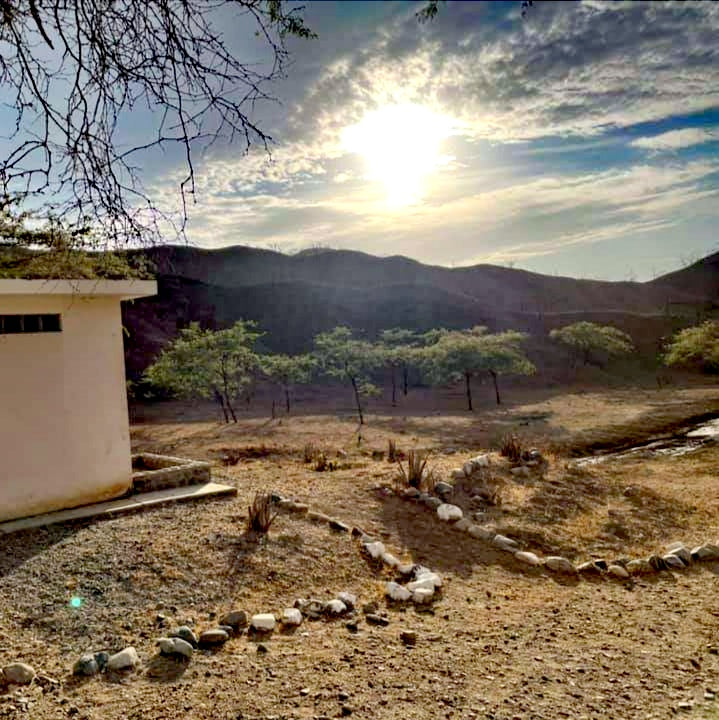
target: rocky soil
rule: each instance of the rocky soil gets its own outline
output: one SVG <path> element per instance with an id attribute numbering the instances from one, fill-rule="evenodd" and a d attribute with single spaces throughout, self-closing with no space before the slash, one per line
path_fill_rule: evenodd
<path id="1" fill-rule="evenodd" d="M 0 538 L 0 667 L 19 661 L 30 664 L 38 674 L 29 685 L 11 685 L 0 691 L 0 717 L 46 720 L 71 717 L 88 720 L 166 720 L 186 717 L 225 720 L 356 717 L 361 718 L 623 718 L 716 717 L 719 713 L 719 611 L 714 600 L 719 584 L 719 567 L 706 563 L 678 571 L 665 571 L 625 583 L 606 579 L 587 580 L 540 572 L 464 533 L 448 531 L 431 510 L 377 490 L 393 476 L 392 466 L 358 450 L 337 458 L 343 469 L 318 474 L 302 462 L 300 445 L 270 454 L 246 451 L 235 465 L 223 466 L 217 442 L 242 449 L 240 439 L 203 440 L 202 433 L 188 425 L 182 432 L 193 438 L 193 457 L 209 459 L 239 491 L 238 498 L 163 508 L 106 521 L 31 531 Z M 575 562 L 597 553 L 654 552 L 679 539 L 690 545 L 717 540 L 715 473 L 719 448 L 706 448 L 690 459 L 639 460 L 598 470 L 591 482 L 616 489 L 577 503 L 559 492 L 561 512 L 551 513 L 549 499 L 519 539 L 522 548 L 546 555 L 562 549 Z M 430 610 L 387 605 L 383 592 L 391 573 L 361 553 L 360 540 L 296 514 L 280 513 L 264 542 L 251 542 L 243 535 L 247 508 L 256 490 L 272 488 L 369 532 L 401 560 L 424 565 L 443 576 L 443 588 Z M 302 596 L 329 600 L 344 591 L 357 594 L 359 608 L 353 617 L 307 620 L 294 631 L 259 640 L 241 634 L 216 649 L 196 650 L 189 661 L 159 656 L 156 641 L 184 623 L 198 633 L 216 627 L 227 610 L 280 614 Z M 72 667 L 83 652 L 115 651 L 134 646 L 141 661 L 137 671 L 75 678 Z M 547 479 L 529 486 L 519 477 L 507 503 L 505 522 L 521 530 L 518 509 L 531 498 L 561 489 L 561 458 L 551 457 Z M 445 478 L 480 448 L 436 456 L 435 464 Z M 605 520 L 620 502 L 628 535 L 608 533 Z M 138 449 L 163 451 L 165 440 L 144 430 Z M 388 624 L 370 624 L 361 608 L 373 601 Z M 642 488 L 653 503 L 642 507 L 627 487 Z M 588 541 L 595 529 L 606 533 L 599 543 Z M 606 525 L 596 525 L 601 509 Z"/>

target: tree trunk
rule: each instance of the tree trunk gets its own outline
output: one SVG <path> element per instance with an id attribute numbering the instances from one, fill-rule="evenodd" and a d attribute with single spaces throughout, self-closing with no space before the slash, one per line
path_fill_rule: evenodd
<path id="1" fill-rule="evenodd" d="M 285 387 L 285 388 L 286 411 L 288 415 L 290 412 L 290 395 L 289 388 Z"/>
<path id="2" fill-rule="evenodd" d="M 403 393 L 406 397 L 408 393 L 408 367 L 406 364 L 403 368 Z"/>
<path id="3" fill-rule="evenodd" d="M 466 372 L 465 375 L 466 389 L 466 393 L 468 405 L 468 409 L 471 413 L 473 411 L 471 390 L 470 381 L 471 377 L 470 373 Z"/>
<path id="4" fill-rule="evenodd" d="M 275 412 L 276 402 L 274 398 L 273 397 L 272 403 L 271 418 L 274 419 L 275 419 Z"/>
<path id="5" fill-rule="evenodd" d="M 392 365 L 391 368 L 392 395 L 392 406 L 396 408 L 396 369 L 394 365 Z"/>
<path id="6" fill-rule="evenodd" d="M 360 399 L 359 390 L 355 379 L 352 375 L 351 381 L 355 397 L 359 419 L 359 424 L 362 425 L 364 424 L 363 414 Z"/>
<path id="7" fill-rule="evenodd" d="M 222 394 L 215 389 L 214 392 L 215 397 L 215 401 L 219 404 L 223 412 L 224 418 L 225 423 L 229 423 L 229 418 Z"/>
<path id="8" fill-rule="evenodd" d="M 499 391 L 498 386 L 497 374 L 494 370 L 489 370 L 489 372 L 492 377 L 494 385 L 497 405 L 501 405 L 501 400 Z"/>
<path id="9" fill-rule="evenodd" d="M 225 403 L 234 423 L 237 423 L 237 418 L 233 407 L 230 400 L 229 396 L 226 392 L 225 395 Z"/>

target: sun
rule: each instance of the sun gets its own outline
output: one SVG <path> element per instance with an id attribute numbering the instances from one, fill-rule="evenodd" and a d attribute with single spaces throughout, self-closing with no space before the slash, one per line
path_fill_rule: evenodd
<path id="1" fill-rule="evenodd" d="M 387 106 L 367 114 L 358 124 L 345 128 L 341 137 L 345 149 L 363 156 L 367 164 L 369 177 L 385 186 L 388 204 L 395 206 L 412 205 L 421 199 L 425 190 L 425 181 L 445 160 L 441 153 L 442 143 L 450 133 L 451 125 L 449 119 L 421 105 L 402 104 Z"/>

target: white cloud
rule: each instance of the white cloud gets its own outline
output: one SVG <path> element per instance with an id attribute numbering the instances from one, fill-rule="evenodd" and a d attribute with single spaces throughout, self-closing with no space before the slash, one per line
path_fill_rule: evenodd
<path id="1" fill-rule="evenodd" d="M 669 131 L 658 135 L 639 138 L 629 143 L 633 146 L 648 150 L 661 151 L 670 151 L 677 150 L 713 141 L 719 140 L 719 134 L 717 131 L 704 128 L 686 128 L 682 129 Z"/>

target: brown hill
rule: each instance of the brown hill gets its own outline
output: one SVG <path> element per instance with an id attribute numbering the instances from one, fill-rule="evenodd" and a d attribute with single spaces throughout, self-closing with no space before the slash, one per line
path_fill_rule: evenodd
<path id="1" fill-rule="evenodd" d="M 208 327 L 225 327 L 240 318 L 255 320 L 267 334 L 262 340 L 267 350 L 293 352 L 309 349 L 314 334 L 343 323 L 373 336 L 383 328 L 399 326 L 422 330 L 440 326 L 459 328 L 482 324 L 494 329 L 517 328 L 542 336 L 553 327 L 580 319 L 592 319 L 646 335 L 641 344 L 655 351 L 660 337 L 675 329 L 677 322 L 666 317 L 668 302 L 692 308 L 704 305 L 719 294 L 711 263 L 696 270 L 705 279 L 699 284 L 688 269 L 648 283 L 595 281 L 551 276 L 489 265 L 457 268 L 432 267 L 400 256 L 381 258 L 358 252 L 326 250 L 301 253 L 293 256 L 241 246 L 206 251 L 190 247 L 162 246 L 141 252 L 158 268 L 159 296 L 126 305 L 123 319 L 128 330 L 127 361 L 129 376 L 136 377 L 178 329 L 195 320 Z"/>

